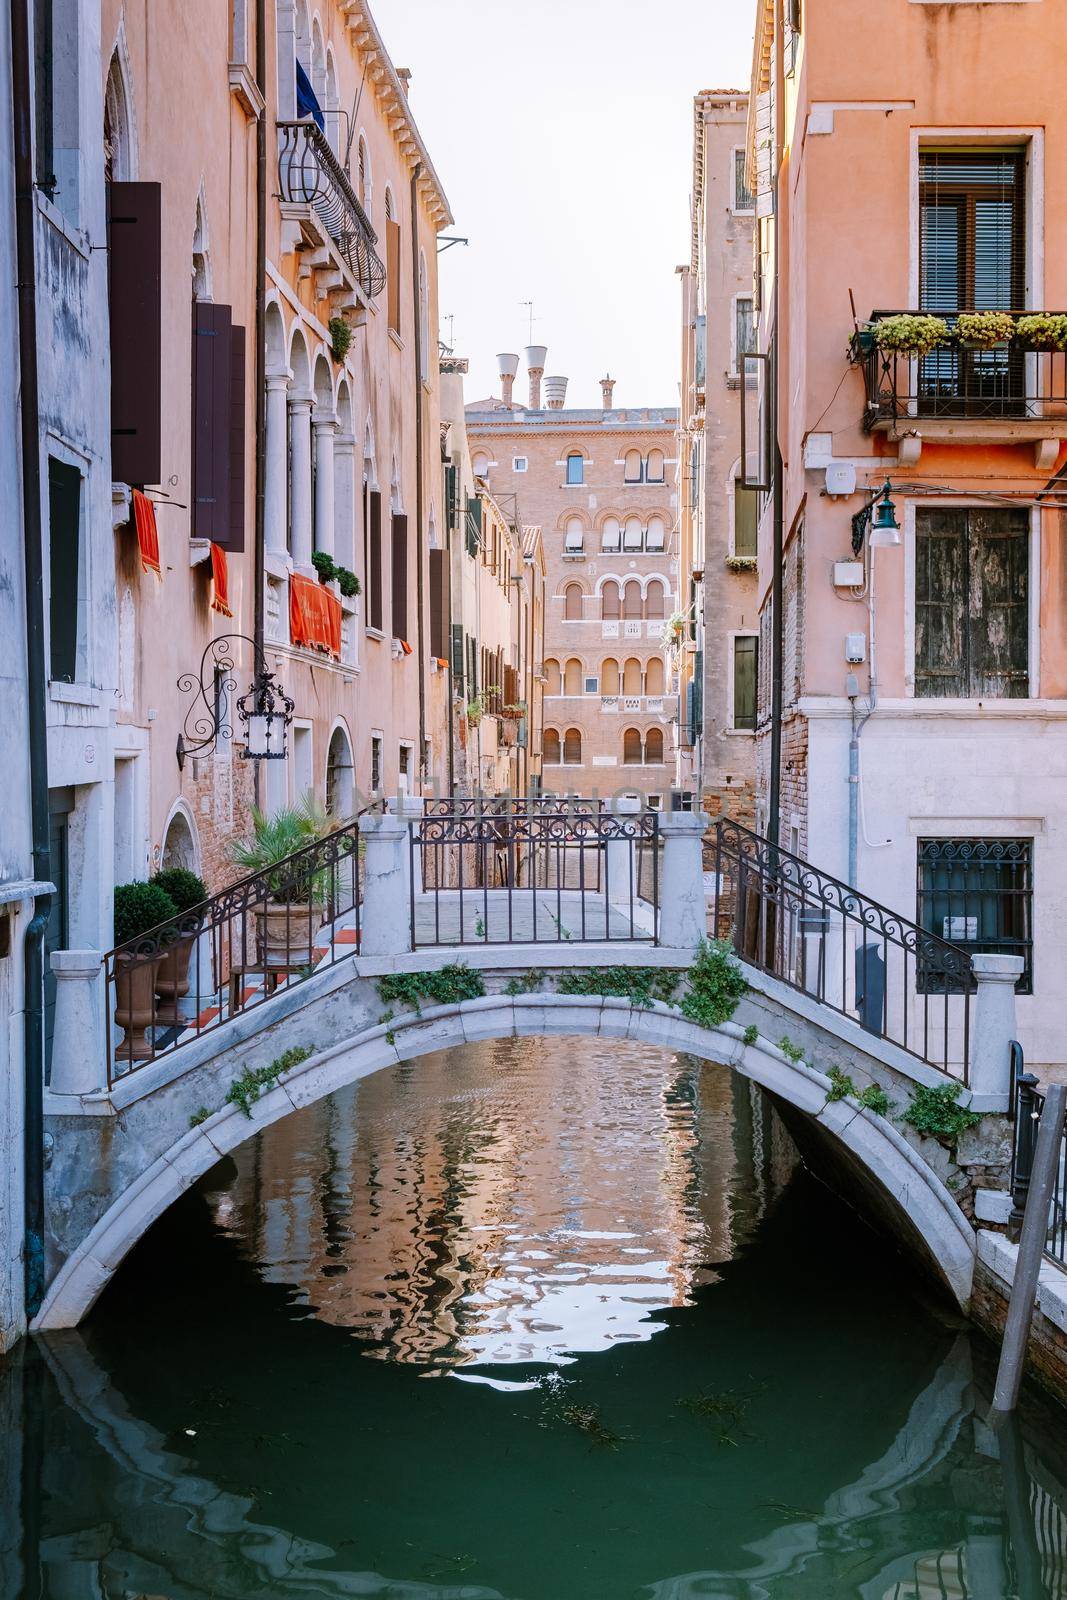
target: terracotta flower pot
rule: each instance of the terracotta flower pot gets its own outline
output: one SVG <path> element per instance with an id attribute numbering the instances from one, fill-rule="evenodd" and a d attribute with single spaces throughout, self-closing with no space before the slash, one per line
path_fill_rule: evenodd
<path id="1" fill-rule="evenodd" d="M 290 967 L 311 965 L 314 936 L 319 926 L 320 908 L 302 902 L 269 902 L 257 915 L 258 959 L 264 966 Z"/>
<path id="2" fill-rule="evenodd" d="M 145 1030 L 160 1020 L 155 1004 L 156 976 L 160 960 L 118 955 L 115 964 L 115 1023 L 124 1030 L 124 1037 L 115 1050 L 115 1058 L 119 1062 L 149 1059 L 155 1053 Z"/>
<path id="3" fill-rule="evenodd" d="M 175 1023 L 179 1022 L 178 1001 L 188 994 L 190 986 L 190 959 L 197 937 L 197 933 L 191 932 L 176 939 L 159 961 L 156 974 L 155 989 L 159 1002 L 157 1017 L 160 1021 Z"/>

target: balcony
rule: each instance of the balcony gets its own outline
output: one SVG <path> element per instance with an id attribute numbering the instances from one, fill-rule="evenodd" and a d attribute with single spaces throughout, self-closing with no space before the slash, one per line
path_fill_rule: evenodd
<path id="1" fill-rule="evenodd" d="M 279 186 L 281 205 L 314 213 L 362 296 L 369 302 L 381 293 L 386 281 L 385 267 L 374 248 L 378 238 L 358 199 L 349 178 L 323 133 L 311 119 L 279 122 Z M 316 238 L 304 227 L 303 247 L 315 252 Z M 342 285 L 330 281 L 329 271 L 320 286 L 324 293 Z M 312 267 L 329 263 L 312 261 Z"/>
<path id="2" fill-rule="evenodd" d="M 866 392 L 864 431 L 882 433 L 899 444 L 901 464 L 915 464 L 925 441 L 957 443 L 1033 443 L 1037 468 L 1052 469 L 1059 454 L 1060 440 L 1067 437 L 1067 349 L 1043 347 L 1019 335 L 991 348 L 971 346 L 956 332 L 956 313 L 904 312 L 874 311 L 868 325 L 853 336 L 850 358 L 863 369 Z M 901 315 L 940 315 L 950 328 L 947 341 L 923 355 L 879 347 L 876 329 L 886 318 Z M 1009 313 L 1015 318 L 1038 315 L 1030 311 Z"/>

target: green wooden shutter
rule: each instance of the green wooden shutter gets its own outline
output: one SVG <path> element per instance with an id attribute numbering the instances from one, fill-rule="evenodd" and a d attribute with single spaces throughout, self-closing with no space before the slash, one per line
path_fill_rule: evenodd
<path id="1" fill-rule="evenodd" d="M 915 695 L 919 698 L 965 697 L 968 692 L 968 661 L 969 631 L 965 624 L 967 584 L 967 512 L 963 509 L 919 509 L 916 520 L 915 561 Z"/>
<path id="2" fill-rule="evenodd" d="M 735 637 L 733 644 L 733 725 L 736 729 L 755 730 L 757 717 L 758 638 L 754 636 Z"/>

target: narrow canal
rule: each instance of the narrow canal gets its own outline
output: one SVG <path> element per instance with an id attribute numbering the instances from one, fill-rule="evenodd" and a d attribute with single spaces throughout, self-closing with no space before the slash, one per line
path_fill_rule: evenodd
<path id="1" fill-rule="evenodd" d="M 1066 1430 L 1028 1426 L 1021 1478 L 983 1422 L 989 1356 L 866 1227 L 802 1168 L 768 1102 L 723 1069 L 623 1044 L 557 1039 L 468 1046 L 371 1079 L 254 1137 L 167 1214 L 129 1260 L 80 1332 L 37 1342 L 7 1371 L 6 1418 L 21 1425 L 19 1535 L 5 1538 L 9 1593 L 60 1600 L 201 1600 L 354 1596 L 396 1600 L 836 1600 L 1025 1600 L 1067 1597 Z"/>

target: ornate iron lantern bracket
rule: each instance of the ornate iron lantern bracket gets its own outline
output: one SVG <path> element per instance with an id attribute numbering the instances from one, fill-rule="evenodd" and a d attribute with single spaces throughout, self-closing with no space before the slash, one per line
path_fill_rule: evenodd
<path id="1" fill-rule="evenodd" d="M 274 680 L 274 674 L 268 670 L 262 650 L 246 635 L 231 633 L 213 638 L 204 649 L 198 674 L 186 673 L 176 681 L 179 691 L 193 696 L 176 743 L 176 760 L 181 771 L 187 757 L 214 754 L 223 742 L 234 739 L 233 706 L 244 731 L 243 759 L 284 759 L 287 753 L 287 729 L 293 718 L 294 702 Z M 252 647 L 255 670 L 253 680 L 245 694 L 233 701 L 237 686 L 234 644 L 241 641 Z"/>

